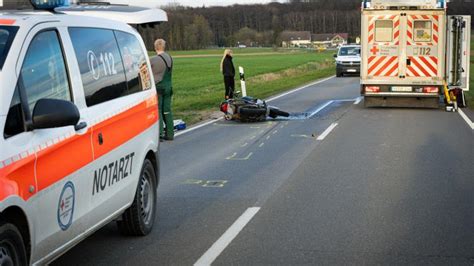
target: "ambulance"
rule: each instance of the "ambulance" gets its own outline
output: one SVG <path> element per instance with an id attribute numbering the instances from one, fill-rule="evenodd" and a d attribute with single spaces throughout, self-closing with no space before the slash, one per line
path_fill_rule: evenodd
<path id="1" fill-rule="evenodd" d="M 127 235 L 145 235 L 151 232 L 156 214 L 157 189 L 159 180 L 159 124 L 157 96 L 147 51 L 139 34 L 130 24 L 152 24 L 168 20 L 163 10 L 109 5 L 85 5 L 60 7 L 64 0 L 31 0 L 36 10 L 0 11 L 0 129 L 2 133 L 0 137 L 0 265 L 47 264 L 106 224 L 115 220 L 120 231 Z"/>
<path id="2" fill-rule="evenodd" d="M 425 107 L 435 108 L 439 106 L 440 96 L 445 89 L 458 88 L 469 91 L 470 17 L 447 15 L 447 3 L 443 0 L 373 0 L 363 2 L 362 7 L 361 35 L 362 46 L 361 53 L 362 57 L 361 68 L 361 94 L 364 98 L 365 106 Z"/>

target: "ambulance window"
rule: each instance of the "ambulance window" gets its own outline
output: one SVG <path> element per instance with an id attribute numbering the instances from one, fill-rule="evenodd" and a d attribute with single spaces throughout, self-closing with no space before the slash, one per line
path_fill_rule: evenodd
<path id="1" fill-rule="evenodd" d="M 21 76 L 28 106 L 31 112 L 34 108 L 36 103 L 39 99 L 46 98 L 54 99 L 71 100 L 70 88 L 62 50 L 56 30 L 51 30 L 42 32 L 35 36 L 28 49 L 21 71 Z"/>
<path id="2" fill-rule="evenodd" d="M 127 33 L 115 31 L 123 62 L 128 85 L 128 89 L 129 93 L 133 93 L 149 89 L 151 88 L 151 81 L 145 54 L 139 41 L 134 35 Z"/>
<path id="3" fill-rule="evenodd" d="M 75 52 L 79 65 L 87 106 L 91 106 L 121 97 L 128 94 L 124 68 L 115 36 L 112 30 L 89 28 L 69 28 L 69 31 Z"/>
<path id="4" fill-rule="evenodd" d="M 4 138 L 8 138 L 23 132 L 25 131 L 24 124 L 24 119 L 19 92 L 18 88 L 16 88 L 12 99 L 7 117 L 5 126 L 4 131 Z"/>
<path id="5" fill-rule="evenodd" d="M 2 69 L 7 56 L 14 38 L 19 28 L 20 27 L 10 26 L 0 26 L 0 69 Z"/>
<path id="6" fill-rule="evenodd" d="M 375 23 L 375 41 L 378 42 L 391 42 L 393 39 L 393 21 L 391 20 L 377 20 Z"/>
<path id="7" fill-rule="evenodd" d="M 414 24 L 414 41 L 417 42 L 431 42 L 432 38 L 432 22 L 430 21 L 415 21 Z"/>

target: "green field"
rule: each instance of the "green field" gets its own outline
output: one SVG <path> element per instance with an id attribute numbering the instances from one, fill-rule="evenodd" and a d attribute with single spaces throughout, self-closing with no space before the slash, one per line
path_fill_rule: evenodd
<path id="1" fill-rule="evenodd" d="M 275 48 L 277 49 L 271 48 L 232 48 L 233 53 L 236 55 L 259 54 L 274 53 L 297 53 L 304 52 L 304 49 L 293 49 Z M 178 51 L 172 51 L 169 53 L 173 56 L 179 56 L 177 57 L 186 56 L 217 56 L 221 57 L 225 49 L 223 47 L 218 49 L 206 49 L 200 50 Z M 149 56 L 154 56 L 155 52 L 149 50 Z"/>
<path id="2" fill-rule="evenodd" d="M 239 56 L 240 50 L 234 54 L 234 64 L 237 70 L 239 65 L 245 67 L 246 82 L 248 95 L 264 98 L 306 83 L 316 79 L 329 76 L 334 74 L 334 60 L 332 56 L 333 52 L 323 52 L 293 51 L 272 53 L 271 49 L 266 50 L 245 48 L 247 54 L 254 52 L 254 56 Z M 220 57 L 212 56 L 218 50 L 207 50 L 194 53 L 186 53 L 186 55 L 202 55 L 198 57 L 182 57 L 176 56 L 185 52 L 171 52 L 175 55 L 173 75 L 173 108 L 175 119 L 182 119 L 191 124 L 207 119 L 212 112 L 219 111 L 219 104 L 224 100 L 224 92 L 223 77 L 220 71 Z M 236 79 L 236 90 L 240 90 L 240 84 L 237 74 Z M 201 56 L 206 54 L 211 56 Z"/>

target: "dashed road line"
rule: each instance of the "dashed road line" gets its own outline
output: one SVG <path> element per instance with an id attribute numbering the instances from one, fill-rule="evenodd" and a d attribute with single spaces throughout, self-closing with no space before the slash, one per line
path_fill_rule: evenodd
<path id="1" fill-rule="evenodd" d="M 265 143 L 263 142 L 259 144 L 259 146 L 260 148 L 264 146 Z"/>
<path id="2" fill-rule="evenodd" d="M 240 146 L 241 147 L 246 147 L 248 144 L 248 142 L 245 143 Z"/>
<path id="3" fill-rule="evenodd" d="M 274 134 L 278 133 L 278 130 L 275 130 L 271 133 Z"/>
<path id="4" fill-rule="evenodd" d="M 194 263 L 194 266 L 204 266 L 211 265 L 215 260 L 236 237 L 258 212 L 260 209 L 260 207 L 251 207 L 246 210 L 225 232 L 201 257 Z"/>
<path id="5" fill-rule="evenodd" d="M 472 130 L 474 130 L 474 124 L 464 112 L 460 109 L 458 109 L 458 112 L 460 115 L 465 121 L 471 129 Z"/>
<path id="6" fill-rule="evenodd" d="M 265 138 L 268 140 L 269 140 L 271 136 L 269 135 Z"/>
<path id="7" fill-rule="evenodd" d="M 292 134 L 291 137 L 304 138 L 311 138 L 313 137 L 308 135 L 302 134 Z"/>
<path id="8" fill-rule="evenodd" d="M 317 137 L 317 140 L 321 140 L 320 141 L 325 139 L 338 124 L 339 123 L 332 123 L 322 134 Z"/>
<path id="9" fill-rule="evenodd" d="M 234 154 L 226 158 L 226 160 L 233 160 L 244 161 L 248 160 L 252 157 L 253 153 L 254 152 L 250 152 L 246 157 L 241 158 L 237 158 L 237 153 L 232 153 Z"/>

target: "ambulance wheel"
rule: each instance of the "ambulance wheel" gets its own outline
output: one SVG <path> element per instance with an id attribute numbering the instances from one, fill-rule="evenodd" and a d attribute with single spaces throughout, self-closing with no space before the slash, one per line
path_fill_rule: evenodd
<path id="1" fill-rule="evenodd" d="M 154 224 L 155 219 L 157 195 L 156 176 L 152 163 L 147 158 L 144 162 L 141 172 L 134 200 L 131 206 L 126 210 L 122 216 L 122 220 L 117 222 L 118 227 L 121 233 L 125 235 L 140 236 L 144 236 L 150 233 Z"/>
<path id="2" fill-rule="evenodd" d="M 0 225 L 0 265 L 12 266 L 21 265 L 27 265 L 27 259 L 25 247 L 22 236 L 18 230 L 14 225 L 7 223 Z"/>

